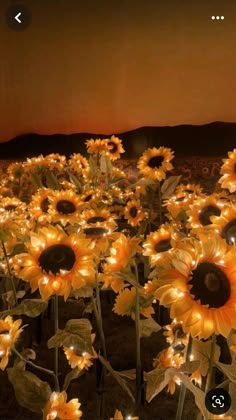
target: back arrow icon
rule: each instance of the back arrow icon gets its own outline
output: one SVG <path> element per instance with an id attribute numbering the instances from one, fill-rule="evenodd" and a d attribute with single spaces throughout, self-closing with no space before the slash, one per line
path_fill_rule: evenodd
<path id="1" fill-rule="evenodd" d="M 22 13 L 20 11 L 14 18 L 18 23 L 22 23 L 22 21 L 18 18 L 20 17 Z"/>

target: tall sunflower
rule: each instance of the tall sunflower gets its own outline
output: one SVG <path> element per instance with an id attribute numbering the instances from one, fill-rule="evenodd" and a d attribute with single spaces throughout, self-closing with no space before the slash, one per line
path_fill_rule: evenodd
<path id="1" fill-rule="evenodd" d="M 197 229 L 203 226 L 206 226 L 212 224 L 211 217 L 213 216 L 220 217 L 222 208 L 226 203 L 222 200 L 221 200 L 214 194 L 211 195 L 202 197 L 197 199 L 189 206 L 189 210 L 187 210 L 188 220 L 187 228 L 188 227 L 192 229 Z"/>
<path id="2" fill-rule="evenodd" d="M 87 284 L 93 284 L 95 272 L 94 268 L 93 255 L 91 249 L 91 241 L 83 236 L 78 234 L 67 235 L 62 228 L 50 226 L 41 228 L 37 233 L 31 233 L 31 242 L 26 245 L 28 249 L 28 253 L 19 254 L 13 258 L 13 266 L 15 271 L 22 280 L 29 282 L 33 293 L 38 288 L 43 299 L 47 300 L 51 295 L 55 294 L 61 296 L 66 300 L 70 294 L 71 288 L 77 289 Z"/>
<path id="3" fill-rule="evenodd" d="M 236 242 L 236 204 L 230 204 L 226 205 L 222 208 L 220 217 L 213 216 L 211 217 L 212 225 L 211 224 L 212 229 L 219 233 L 221 237 L 225 239 L 228 244 L 235 244 Z"/>
<path id="4" fill-rule="evenodd" d="M 174 230 L 173 225 L 167 223 L 160 226 L 158 230 L 149 234 L 143 244 L 144 251 L 143 255 L 149 257 L 149 261 L 151 266 L 155 265 L 160 258 L 164 256 L 172 250 L 175 244 L 178 237 Z"/>
<path id="5" fill-rule="evenodd" d="M 22 321 L 20 320 L 13 321 L 12 316 L 8 316 L 4 319 L 0 319 L 0 358 L 1 360 L 0 365 L 0 369 L 3 370 L 5 369 L 8 363 L 12 348 L 19 337 L 21 332 L 22 332 L 22 328 L 20 328 Z"/>
<path id="6" fill-rule="evenodd" d="M 80 154 L 78 153 L 74 153 L 70 158 L 68 162 L 70 167 L 78 174 L 81 175 L 87 174 L 89 171 L 89 164 L 87 159 Z"/>
<path id="7" fill-rule="evenodd" d="M 54 194 L 54 190 L 47 188 L 40 188 L 32 197 L 31 201 L 28 207 L 29 213 L 32 218 L 38 220 L 40 223 L 49 222 L 51 221 L 51 216 L 48 212 L 50 203 L 49 198 L 52 198 Z"/>
<path id="8" fill-rule="evenodd" d="M 94 208 L 96 209 L 86 210 L 82 212 L 80 223 L 84 230 L 85 235 L 86 234 L 88 233 L 88 229 L 93 228 L 100 228 L 104 229 L 104 234 L 108 234 L 110 231 L 114 230 L 117 226 L 114 220 L 114 216 L 112 216 L 110 212 L 105 208 Z"/>
<path id="9" fill-rule="evenodd" d="M 228 152 L 228 159 L 223 159 L 223 164 L 221 168 L 220 172 L 223 176 L 219 179 L 219 183 L 220 183 L 222 188 L 226 188 L 227 189 L 232 193 L 236 191 L 236 148 L 232 151 Z"/>
<path id="10" fill-rule="evenodd" d="M 15 197 L 3 197 L 5 198 L 0 198 L 0 212 L 4 211 L 9 212 L 16 211 L 14 212 L 20 213 L 24 212 L 26 209 L 26 204 L 17 198 Z"/>
<path id="11" fill-rule="evenodd" d="M 183 322 L 183 331 L 190 332 L 192 336 L 207 339 L 214 333 L 227 337 L 231 329 L 236 327 L 236 273 L 235 268 L 236 248 L 230 249 L 224 240 L 212 237 L 208 241 L 202 242 L 195 240 L 191 240 L 192 247 L 188 245 L 188 240 L 183 241 L 186 245 L 186 251 L 182 245 L 182 249 L 177 249 L 172 260 L 172 267 L 160 273 L 159 281 L 163 283 L 155 293 L 155 297 L 159 299 L 162 305 L 171 305 L 170 313 L 170 317 Z M 196 249 L 199 250 L 196 256 Z"/>
<path id="12" fill-rule="evenodd" d="M 129 224 L 134 227 L 135 226 L 139 225 L 142 220 L 147 216 L 145 212 L 142 209 L 141 205 L 140 200 L 130 200 L 127 204 L 125 209 L 124 212 L 124 217 L 127 219 L 128 223 Z"/>
<path id="13" fill-rule="evenodd" d="M 172 347 L 169 347 L 169 348 L 162 350 L 157 356 L 154 360 L 153 363 L 154 368 L 169 367 L 174 367 L 178 369 L 184 362 L 184 358 L 178 354 L 175 354 L 175 353 Z M 176 382 L 178 385 L 179 381 L 178 376 L 174 376 L 173 379 L 170 380 L 168 384 L 168 388 L 167 389 L 170 394 L 174 394 L 176 387 Z"/>
<path id="14" fill-rule="evenodd" d="M 112 161 L 114 161 L 120 158 L 120 154 L 125 152 L 124 148 L 123 150 L 122 142 L 117 136 L 116 138 L 113 134 L 110 139 L 107 139 L 107 143 L 109 148 L 109 150 L 107 153 L 107 154 Z"/>
<path id="15" fill-rule="evenodd" d="M 174 166 L 170 162 L 174 157 L 173 152 L 170 148 L 161 147 L 157 148 L 147 149 L 140 158 L 138 162 L 137 166 L 141 174 L 148 178 L 152 179 L 156 181 L 160 181 L 166 178 L 166 172 L 172 170 Z"/>
<path id="16" fill-rule="evenodd" d="M 43 420 L 79 420 L 83 414 L 80 408 L 81 404 L 80 404 L 78 399 L 73 399 L 67 402 L 67 393 L 64 391 L 60 393 L 56 391 L 52 393 L 48 402 L 43 410 Z"/>
<path id="17" fill-rule="evenodd" d="M 81 212 L 82 205 L 80 201 L 80 197 L 72 189 L 67 191 L 54 191 L 53 196 L 49 198 L 49 207 L 48 211 L 51 217 L 53 222 L 60 222 L 64 226 L 68 223 L 72 224 L 79 223 Z"/>
<path id="18" fill-rule="evenodd" d="M 93 140 L 95 139 L 91 139 L 86 141 L 87 152 L 90 154 L 99 154 L 104 155 L 107 153 L 109 153 L 109 148 L 108 144 L 107 139 L 99 139 Z"/>

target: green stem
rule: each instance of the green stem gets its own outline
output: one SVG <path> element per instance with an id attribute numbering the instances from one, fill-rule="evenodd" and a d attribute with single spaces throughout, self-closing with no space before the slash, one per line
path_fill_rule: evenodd
<path id="1" fill-rule="evenodd" d="M 141 346 L 140 325 L 140 301 L 139 290 L 137 286 L 136 288 L 135 301 L 135 321 L 136 343 L 136 405 L 137 409 L 140 405 L 142 400 L 142 374 L 141 353 Z M 134 266 L 136 280 L 138 284 L 139 282 L 137 265 L 135 261 Z"/>
<path id="2" fill-rule="evenodd" d="M 55 377 L 55 373 L 52 371 L 48 369 L 42 367 L 34 363 L 29 360 L 26 359 L 14 348 L 11 350 L 23 361 L 27 364 L 36 369 L 47 374 L 52 376 L 56 379 Z"/>
<path id="3" fill-rule="evenodd" d="M 103 330 L 102 318 L 100 317 L 96 302 L 96 301 L 93 296 L 91 297 L 94 311 L 96 321 L 99 332 L 100 338 L 101 340 L 101 344 L 103 352 L 103 356 L 107 361 L 107 356 L 105 340 L 105 336 Z"/>
<path id="4" fill-rule="evenodd" d="M 183 411 L 186 394 L 186 388 L 184 384 L 182 383 L 181 382 L 180 391 L 178 405 L 176 416 L 176 420 L 181 420 L 183 415 Z M 190 334 L 186 353 L 186 361 L 187 363 L 190 359 L 190 357 L 192 349 L 192 338 Z"/>
<path id="5" fill-rule="evenodd" d="M 54 350 L 54 362 L 55 380 L 55 387 L 56 391 L 60 391 L 58 376 L 58 348 L 57 346 Z M 53 298 L 54 306 L 54 334 L 56 334 L 58 330 L 59 326 L 58 325 L 58 296 L 56 295 L 54 295 L 54 300 Z"/>
<path id="6" fill-rule="evenodd" d="M 207 378 L 205 390 L 205 394 L 212 388 L 213 370 L 213 363 L 215 350 L 216 340 L 216 335 L 214 334 L 213 333 L 212 338 L 211 349 L 209 365 L 208 373 Z"/>
<path id="7" fill-rule="evenodd" d="M 2 244 L 3 253 L 6 261 L 8 273 L 11 283 L 13 295 L 14 297 L 14 305 L 18 304 L 17 303 L 17 300 L 16 289 L 14 281 L 11 270 L 9 263 L 9 262 L 5 246 L 3 239 L 1 242 Z"/>

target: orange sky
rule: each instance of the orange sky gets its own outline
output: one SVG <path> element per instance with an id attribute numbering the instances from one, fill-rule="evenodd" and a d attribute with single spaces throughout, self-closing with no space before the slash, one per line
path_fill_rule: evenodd
<path id="1" fill-rule="evenodd" d="M 203 1 L 171 0 L 136 0 L 48 0 L 22 2 L 31 8 L 33 18 L 31 26 L 23 32 L 13 32 L 1 18 L 0 28 L 0 141 L 5 141 L 17 135 L 32 132 L 49 134 L 58 133 L 89 132 L 111 134 L 147 125 L 159 126 L 185 124 L 202 124 L 213 121 L 236 122 L 236 1 Z M 0 15 L 4 16 L 5 10 L 12 1 L 0 0 Z M 211 21 L 210 15 L 225 15 L 224 21 Z"/>

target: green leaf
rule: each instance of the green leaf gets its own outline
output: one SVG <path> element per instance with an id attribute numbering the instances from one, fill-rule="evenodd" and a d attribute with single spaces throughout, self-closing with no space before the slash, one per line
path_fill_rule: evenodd
<path id="1" fill-rule="evenodd" d="M 64 392 L 65 390 L 66 392 L 69 386 L 71 381 L 78 378 L 78 377 L 82 376 L 85 372 L 85 371 L 78 368 L 74 368 L 76 369 L 73 369 L 66 375 L 63 387 Z"/>
<path id="2" fill-rule="evenodd" d="M 59 190 L 61 188 L 59 183 L 56 177 L 52 171 L 48 170 L 47 169 L 46 175 L 46 179 L 47 187 L 54 190 Z"/>
<path id="3" fill-rule="evenodd" d="M 188 376 L 180 373 L 177 374 L 177 375 L 186 388 L 194 395 L 196 404 L 199 409 L 201 412 L 205 420 L 206 418 L 207 420 L 209 413 L 205 406 L 205 395 L 203 391 L 198 387 L 194 385 L 193 384 Z"/>
<path id="4" fill-rule="evenodd" d="M 149 318 L 144 320 L 140 320 L 140 336 L 143 337 L 147 337 L 151 336 L 152 333 L 157 332 L 163 328 L 157 323 L 156 323 L 152 317 Z"/>
<path id="5" fill-rule="evenodd" d="M 10 310 L 4 311 L 0 313 L 0 316 L 13 315 L 25 315 L 32 318 L 36 317 L 46 310 L 48 303 L 40 299 L 25 299 L 24 301 L 17 306 Z"/>
<path id="6" fill-rule="evenodd" d="M 170 381 L 176 374 L 177 370 L 176 368 L 168 367 L 159 367 L 161 368 L 156 368 L 153 370 L 147 373 L 145 373 L 145 380 L 147 381 L 146 396 L 147 401 L 149 402 L 165 388 Z"/>
<path id="7" fill-rule="evenodd" d="M 226 375 L 229 380 L 235 384 L 236 384 L 236 363 L 234 363 L 230 365 L 221 363 L 222 362 L 215 361 L 215 365 Z"/>
<path id="8" fill-rule="evenodd" d="M 63 346 L 68 347 L 73 346 L 77 348 L 82 352 L 93 353 L 91 338 L 91 334 L 92 328 L 91 323 L 86 319 L 72 319 L 67 322 L 64 330 L 59 329 L 55 335 L 48 340 L 48 347 L 49 349 Z"/>
<path id="9" fill-rule="evenodd" d="M 107 370 L 113 377 L 121 387 L 129 396 L 133 402 L 135 401 L 134 397 L 129 387 L 128 386 L 126 381 L 121 377 L 120 373 L 114 370 L 113 369 L 110 364 L 110 363 L 105 360 L 102 356 L 98 356 L 99 359 L 103 365 Z"/>
<path id="10" fill-rule="evenodd" d="M 194 360 L 199 360 L 200 364 L 199 368 L 202 376 L 206 376 L 208 372 L 210 363 L 211 356 L 212 342 L 211 340 L 207 341 L 208 342 L 203 342 L 197 339 L 193 339 L 192 349 L 192 353 L 194 357 Z M 214 354 L 213 361 L 218 361 L 220 356 L 220 348 L 219 346 L 215 344 L 215 352 Z"/>
<path id="11" fill-rule="evenodd" d="M 201 361 L 197 360 L 195 361 L 189 361 L 184 363 L 180 366 L 179 371 L 184 372 L 182 373 L 187 373 L 191 374 L 197 370 L 199 368 L 200 362 Z"/>
<path id="12" fill-rule="evenodd" d="M 13 249 L 10 255 L 11 257 L 16 255 L 19 254 L 27 252 L 27 249 L 24 243 L 17 243 L 13 248 Z"/>
<path id="13" fill-rule="evenodd" d="M 181 176 L 171 176 L 167 179 L 166 179 L 162 185 L 161 190 L 161 195 L 162 199 L 166 199 L 168 198 L 174 193 L 175 189 L 179 182 L 181 178 Z"/>
<path id="14" fill-rule="evenodd" d="M 15 393 L 16 398 L 19 404 L 23 407 L 33 412 L 41 414 L 43 409 L 48 401 L 52 392 L 50 387 L 48 383 L 40 380 L 36 375 L 28 371 L 24 370 L 24 365 L 17 364 L 16 366 L 7 369 L 7 372 L 9 380 L 13 386 Z"/>
<path id="15" fill-rule="evenodd" d="M 120 371 L 119 374 L 121 376 L 131 380 L 135 380 L 136 378 L 136 371 L 135 369 L 132 369 L 128 370 Z"/>

